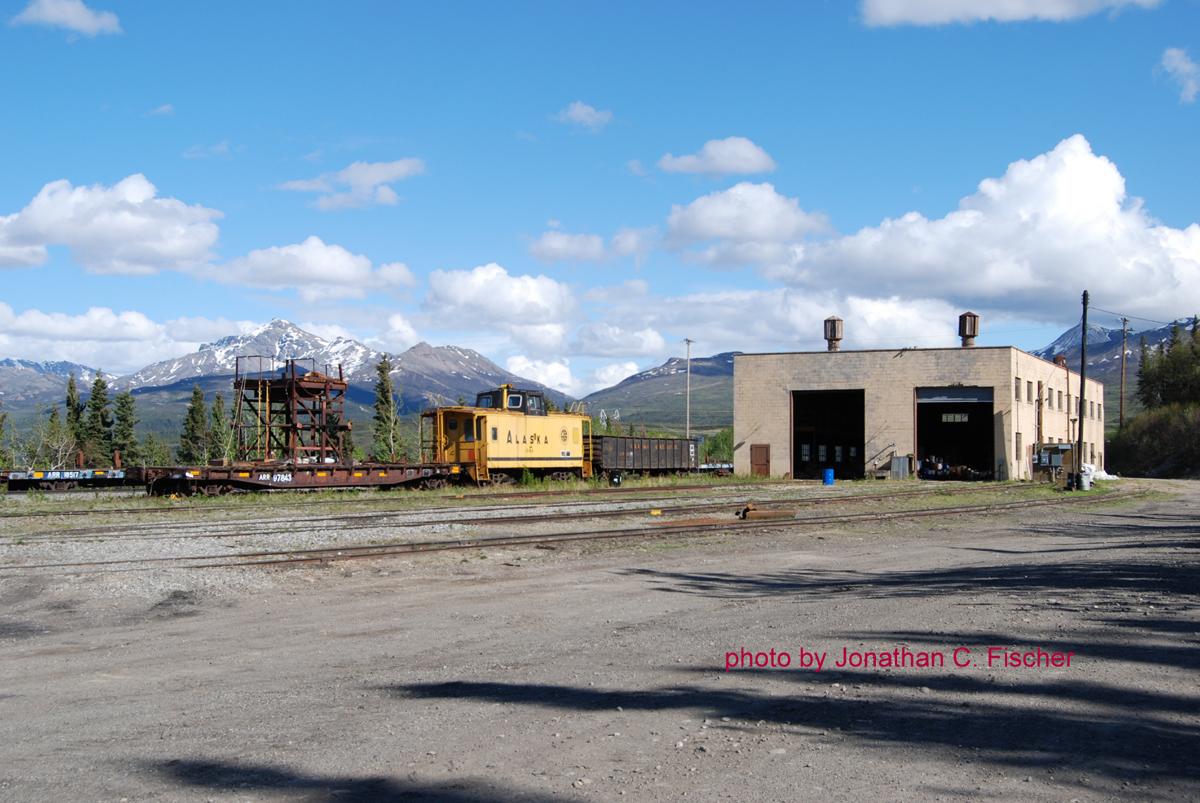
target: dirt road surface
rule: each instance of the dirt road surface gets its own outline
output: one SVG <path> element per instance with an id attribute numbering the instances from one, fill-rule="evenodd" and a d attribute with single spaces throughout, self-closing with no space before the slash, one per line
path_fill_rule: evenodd
<path id="1" fill-rule="evenodd" d="M 86 578 L 0 576 L 0 800 L 527 800 L 1075 799 L 1200 798 L 1200 483 L 1154 484 L 1160 494 L 1143 501 L 985 517 L 960 517 L 695 539 L 481 552 L 272 571 L 271 583 L 235 585 L 225 594 L 176 590 L 156 600 L 93 593 Z M 725 670 L 744 649 L 779 663 L 786 653 L 790 667 Z M 874 665 L 835 667 L 844 652 L 877 656 Z M 1045 665 L 1007 667 L 993 646 Z M 905 663 L 904 653 L 933 667 L 878 665 L 884 653 Z M 797 665 L 825 653 L 821 672 Z"/>

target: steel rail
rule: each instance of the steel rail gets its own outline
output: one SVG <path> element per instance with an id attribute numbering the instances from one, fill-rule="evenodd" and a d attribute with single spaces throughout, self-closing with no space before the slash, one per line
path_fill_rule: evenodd
<path id="1" fill-rule="evenodd" d="M 0 544 L 4 546 L 19 540 L 23 543 L 70 543 L 93 539 L 125 541 L 140 540 L 183 540 L 197 538 L 223 538 L 254 537 L 292 533 L 297 530 L 296 521 L 276 518 L 222 522 L 144 523 L 130 526 L 138 528 L 132 532 L 111 532 L 102 528 L 80 528 L 55 532 L 24 535 L 0 536 L 9 540 Z M 406 521 L 387 521 L 396 518 L 418 516 L 422 511 L 378 511 L 327 516 L 302 520 L 305 526 L 317 526 L 327 523 L 337 523 L 340 530 L 368 529 L 374 527 L 411 528 L 439 525 L 470 525 L 500 523 L 520 523 L 545 520 L 547 515 L 562 516 L 567 513 L 578 513 L 584 518 L 609 518 L 635 515 L 646 512 L 646 508 L 592 509 L 614 501 L 553 504 L 556 509 L 548 513 L 531 513 L 495 516 L 477 515 Z M 881 494 L 850 494 L 802 499 L 770 499 L 747 503 L 758 509 L 879 501 L 939 495 L 962 495 L 981 491 L 977 487 L 965 487 L 922 489 Z M 741 496 L 727 495 L 716 498 L 721 500 L 693 504 L 660 506 L 664 514 L 695 513 L 726 509 L 733 500 L 745 499 Z M 253 530 L 249 532 L 189 532 L 190 529 L 211 529 L 285 523 L 289 526 Z M 457 509 L 473 512 L 533 510 L 552 506 L 531 504 L 505 507 L 479 508 L 462 507 Z M 984 491 L 1010 493 L 1018 489 L 1012 486 L 989 486 Z M 676 497 L 629 500 L 638 503 L 675 501 Z M 177 534 L 169 531 L 152 532 L 165 526 L 171 530 L 189 529 Z M 435 508 L 439 512 L 456 508 Z"/>
<path id="2" fill-rule="evenodd" d="M 1097 496 L 1072 496 L 1055 499 L 1039 499 L 961 506 L 945 506 L 905 510 L 761 520 L 732 520 L 726 523 L 671 525 L 544 534 L 520 535 L 418 542 L 396 542 L 387 544 L 327 547 L 297 550 L 276 550 L 219 555 L 167 556 L 91 561 L 0 566 L 0 572 L 23 571 L 38 569 L 87 569 L 91 571 L 127 571 L 114 567 L 144 564 L 181 563 L 180 568 L 230 568 L 248 566 L 275 566 L 312 563 L 326 563 L 345 560 L 476 548 L 551 545 L 558 543 L 707 533 L 752 531 L 804 526 L 840 524 L 945 515 L 962 515 L 1119 500 L 1145 496 L 1145 491 L 1129 491 Z"/>
<path id="3" fill-rule="evenodd" d="M 650 493 L 682 492 L 712 489 L 775 487 L 794 485 L 804 486 L 813 485 L 815 481 L 798 481 L 788 480 L 747 483 L 713 484 L 670 486 L 624 486 L 612 488 L 558 489 L 533 491 L 495 492 L 466 488 L 466 493 L 450 496 L 440 494 L 435 499 L 461 501 L 467 499 L 512 499 L 566 496 L 599 496 Z M 67 516 L 173 513 L 190 511 L 203 512 L 222 510 L 245 510 L 250 504 L 197 505 L 192 504 L 157 507 L 134 507 L 85 510 L 2 512 L 0 518 L 27 518 Z M 364 498 L 342 499 L 296 500 L 285 502 L 271 503 L 270 507 L 286 509 L 300 507 L 367 503 L 374 504 L 395 501 L 395 497 Z M 377 489 L 346 488 L 320 490 L 371 493 L 390 492 Z M 433 505 L 426 509 L 454 508 L 454 505 Z M 258 493 L 284 493 L 283 490 Z M 294 491 L 301 493 L 310 491 Z"/>

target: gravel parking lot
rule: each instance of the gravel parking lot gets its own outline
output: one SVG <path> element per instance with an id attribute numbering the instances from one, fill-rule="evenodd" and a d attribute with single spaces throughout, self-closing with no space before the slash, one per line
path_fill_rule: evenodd
<path id="1" fill-rule="evenodd" d="M 273 570 L 134 569 L 103 574 L 0 574 L 0 798 L 19 800 L 439 800 L 1003 798 L 1037 799 L 1188 798 L 1200 797 L 1200 658 L 1199 483 L 1141 483 L 1153 497 L 1083 506 L 690 538 L 676 537 L 543 548 L 491 549 Z M 83 543 L 37 545 L 31 535 L 23 561 L 73 554 Z M 242 548 L 241 540 L 209 538 L 162 548 L 211 551 Z M 122 541 L 114 523 L 113 538 L 86 549 L 134 550 L 159 541 Z M 353 537 L 392 537 L 388 522 Z"/>

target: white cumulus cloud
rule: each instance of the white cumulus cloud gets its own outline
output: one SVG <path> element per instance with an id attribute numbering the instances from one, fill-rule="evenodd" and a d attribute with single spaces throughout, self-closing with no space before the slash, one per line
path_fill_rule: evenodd
<path id="1" fill-rule="evenodd" d="M 548 230 L 530 245 L 530 253 L 536 258 L 544 262 L 598 262 L 606 257 L 604 241 L 600 236 L 592 234 L 573 234 L 557 230 Z"/>
<path id="2" fill-rule="evenodd" d="M 1076 305 L 1080 290 L 1088 288 L 1097 305 L 1158 319 L 1170 319 L 1200 307 L 1200 223 L 1179 229 L 1161 224 L 1149 215 L 1140 199 L 1127 197 L 1124 178 L 1110 159 L 1094 154 L 1085 137 L 1076 134 L 1039 157 L 1013 162 L 1002 177 L 983 180 L 975 193 L 960 200 L 958 209 L 934 220 L 913 211 L 851 235 L 799 247 L 791 264 L 772 273 L 796 285 L 823 286 L 835 283 L 846 291 L 875 296 L 917 296 L 949 299 L 966 306 L 985 302 L 997 309 L 1054 320 Z"/>
<path id="3" fill-rule="evenodd" d="M 389 316 L 387 320 L 387 327 L 375 340 L 387 350 L 394 353 L 405 351 L 422 340 L 412 324 L 403 314 L 396 313 Z"/>
<path id="4" fill-rule="evenodd" d="M 621 228 L 613 236 L 611 242 L 611 250 L 614 255 L 627 257 L 632 256 L 639 265 L 654 247 L 658 240 L 658 230 L 655 226 L 644 228 Z"/>
<path id="5" fill-rule="evenodd" d="M 666 349 L 665 340 L 659 332 L 649 327 L 634 329 L 621 327 L 607 321 L 600 321 L 582 325 L 577 332 L 571 348 L 575 353 L 593 356 L 620 357 L 625 356 L 662 356 Z"/>
<path id="6" fill-rule="evenodd" d="M 639 372 L 639 368 L 636 362 L 628 361 L 626 362 L 612 363 L 594 370 L 591 374 L 588 392 L 592 392 L 613 386 L 632 375 Z"/>
<path id="7" fill-rule="evenodd" d="M 776 164 L 766 151 L 745 137 L 733 136 L 724 139 L 707 141 L 698 153 L 681 156 L 666 154 L 658 161 L 658 167 L 667 172 L 698 173 L 716 175 L 767 173 L 775 170 Z"/>
<path id="8" fill-rule="evenodd" d="M 141 312 L 130 310 L 118 311 L 105 307 L 92 307 L 78 314 L 29 309 L 18 312 L 0 301 L 0 352 L 12 357 L 35 360 L 65 360 L 119 374 L 132 372 L 154 361 L 175 357 L 198 349 L 201 344 L 235 332 L 246 331 L 254 326 L 253 322 L 191 317 L 157 322 Z"/>
<path id="9" fill-rule="evenodd" d="M 390 263 L 374 269 L 370 258 L 352 253 L 340 245 L 326 243 L 316 236 L 310 236 L 301 243 L 258 249 L 205 272 L 218 280 L 228 283 L 273 290 L 296 289 L 303 300 L 309 302 L 327 299 L 364 297 L 370 290 L 411 286 L 414 280 L 408 268 L 401 263 Z"/>
<path id="10" fill-rule="evenodd" d="M 515 355 L 506 360 L 507 370 L 521 377 L 529 379 L 572 396 L 578 394 L 582 384 L 573 376 L 568 359 L 554 360 L 544 360 L 532 359 L 523 355 Z"/>
<path id="11" fill-rule="evenodd" d="M 122 31 L 117 15 L 109 11 L 94 11 L 79 0 L 31 0 L 25 8 L 10 21 L 14 25 L 40 25 L 62 28 L 87 37 L 94 37 L 101 34 L 116 34 Z"/>
<path id="12" fill-rule="evenodd" d="M 134 174 L 110 187 L 102 185 L 74 186 L 66 179 L 49 183 L 21 211 L 0 218 L 0 266 L 39 265 L 47 259 L 47 246 L 57 245 L 69 248 L 73 258 L 90 272 L 113 274 L 152 274 L 164 269 L 185 269 L 206 263 L 217 240 L 219 211 L 157 195 L 157 188 L 141 174 Z"/>
<path id="13" fill-rule="evenodd" d="M 316 201 L 316 207 L 323 210 L 355 208 L 377 205 L 395 205 L 400 199 L 391 185 L 399 181 L 424 173 L 426 168 L 422 159 L 409 157 L 389 162 L 355 162 L 339 171 L 324 174 L 315 178 L 289 181 L 278 186 L 282 190 L 321 193 Z"/>
<path id="14" fill-rule="evenodd" d="M 555 118 L 560 122 L 587 128 L 593 131 L 598 131 L 611 122 L 614 114 L 609 110 L 599 110 L 592 106 L 581 101 L 574 101 L 558 113 Z"/>
<path id="15" fill-rule="evenodd" d="M 1103 11 L 1116 11 L 1129 7 L 1152 8 L 1160 4 L 1160 0 L 863 0 L 862 11 L 864 22 L 873 26 L 914 25 L 935 25 L 983 21 L 1012 22 L 1025 20 L 1064 21 L 1085 17 Z"/>
<path id="16" fill-rule="evenodd" d="M 170 116 L 174 114 L 175 110 L 173 104 L 167 103 L 157 106 L 146 113 L 147 116 Z"/>
<path id="17" fill-rule="evenodd" d="M 713 192 L 697 199 L 686 206 L 674 205 L 668 218 L 668 240 L 673 247 L 681 248 L 698 243 L 715 241 L 715 245 L 696 255 L 714 264 L 735 264 L 765 260 L 767 254 L 776 259 L 789 250 L 791 244 L 809 235 L 826 232 L 830 227 L 825 214 L 805 211 L 796 199 L 780 195 L 771 184 L 742 182 L 726 190 Z"/>
<path id="18" fill-rule="evenodd" d="M 429 291 L 425 306 L 436 311 L 441 319 L 469 321 L 476 328 L 499 328 L 514 340 L 540 351 L 551 351 L 561 346 L 566 337 L 566 325 L 575 309 L 575 300 L 568 286 L 544 275 L 511 275 L 501 265 L 491 263 L 469 270 L 435 270 L 428 277 Z"/>
<path id="19" fill-rule="evenodd" d="M 1200 67 L 1189 56 L 1186 50 L 1178 48 L 1169 48 L 1164 51 L 1161 61 L 1161 66 L 1179 86 L 1180 92 L 1180 103 L 1193 103 L 1200 92 Z"/>

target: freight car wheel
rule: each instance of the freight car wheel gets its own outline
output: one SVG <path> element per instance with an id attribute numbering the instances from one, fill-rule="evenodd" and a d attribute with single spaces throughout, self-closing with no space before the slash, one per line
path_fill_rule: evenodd
<path id="1" fill-rule="evenodd" d="M 490 473 L 490 481 L 493 486 L 501 486 L 514 484 L 517 480 L 512 475 L 504 473 Z"/>

